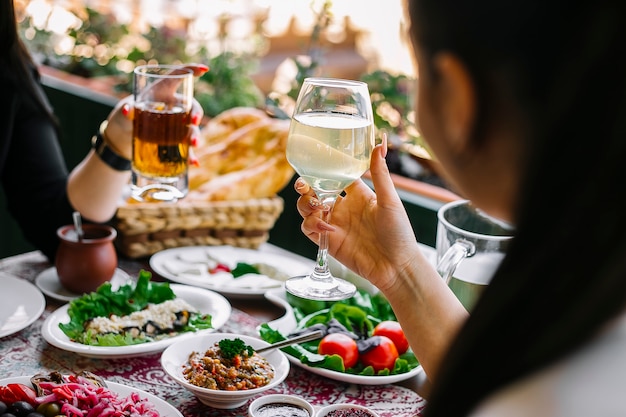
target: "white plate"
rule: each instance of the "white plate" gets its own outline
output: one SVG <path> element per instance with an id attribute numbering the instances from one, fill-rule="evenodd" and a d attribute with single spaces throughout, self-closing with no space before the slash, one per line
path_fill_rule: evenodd
<path id="1" fill-rule="evenodd" d="M 142 390 L 125 385 L 109 381 L 105 381 L 109 389 L 113 392 L 123 397 L 126 397 L 134 392 L 139 394 L 140 398 L 144 398 L 154 405 L 161 417 L 183 417 L 183 414 L 181 413 L 171 405 L 165 401 L 149 393 Z M 10 383 L 20 383 L 31 387 L 30 376 L 20 376 L 18 377 L 13 377 L 2 379 L 0 379 L 0 386 L 5 386 Z"/>
<path id="2" fill-rule="evenodd" d="M 0 287 L 5 295 L 0 303 L 0 338 L 13 334 L 27 327 L 39 318 L 44 311 L 46 303 L 43 294 L 32 284 L 25 280 L 9 275 L 0 272 Z"/>
<path id="3" fill-rule="evenodd" d="M 312 273 L 314 261 L 304 261 L 269 251 L 256 250 L 229 246 L 191 246 L 164 250 L 156 253 L 150 259 L 150 266 L 158 274 L 174 282 L 207 288 L 234 298 L 261 298 L 268 289 L 282 287 L 284 279 L 290 276 Z M 232 274 L 226 272 L 215 274 L 208 273 L 209 265 L 213 263 L 209 257 L 216 259 L 232 268 L 239 262 L 250 264 L 259 263 L 265 264 L 276 269 L 278 273 L 272 277 L 256 274 L 248 274 L 234 279 Z"/>
<path id="4" fill-rule="evenodd" d="M 389 384 L 405 380 L 414 377 L 422 372 L 422 367 L 419 366 L 406 373 L 383 376 L 367 376 L 350 374 L 317 367 L 312 367 L 304 364 L 298 359 L 286 353 L 287 358 L 295 365 L 299 366 L 313 373 L 336 380 L 349 383 L 364 385 L 370 385 Z M 296 328 L 297 323 L 293 313 L 293 309 L 286 299 L 284 289 L 269 290 L 265 295 L 266 298 L 275 304 L 284 308 L 286 312 L 284 316 L 268 323 L 270 327 L 286 335 Z"/>
<path id="5" fill-rule="evenodd" d="M 221 295 L 209 290 L 176 284 L 171 284 L 172 289 L 176 295 L 196 308 L 202 313 L 210 314 L 212 318 L 212 329 L 201 330 L 197 332 L 187 332 L 174 337 L 146 343 L 128 346 L 116 346 L 108 347 L 87 345 L 71 341 L 59 327 L 59 323 L 68 323 L 70 319 L 68 313 L 69 304 L 62 306 L 53 312 L 44 322 L 42 329 L 42 335 L 47 342 L 61 349 L 79 354 L 83 356 L 97 358 L 123 358 L 139 356 L 160 352 L 174 342 L 194 335 L 214 332 L 226 323 L 231 314 L 232 308 L 229 302 Z"/>
<path id="6" fill-rule="evenodd" d="M 51 267 L 43 271 L 36 277 L 35 284 L 43 293 L 50 297 L 60 301 L 68 302 L 82 295 L 74 293 L 64 288 L 61 284 L 55 267 Z M 131 279 L 129 275 L 118 267 L 110 281 L 114 290 L 126 283 Z"/>

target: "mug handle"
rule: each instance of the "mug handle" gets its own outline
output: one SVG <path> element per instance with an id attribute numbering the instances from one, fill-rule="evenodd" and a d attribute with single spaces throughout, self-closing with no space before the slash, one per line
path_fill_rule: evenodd
<path id="1" fill-rule="evenodd" d="M 437 271 L 448 285 L 455 270 L 462 259 L 473 256 L 475 252 L 475 245 L 471 242 L 463 239 L 459 239 L 452 245 L 451 245 L 441 258 L 436 267 Z"/>

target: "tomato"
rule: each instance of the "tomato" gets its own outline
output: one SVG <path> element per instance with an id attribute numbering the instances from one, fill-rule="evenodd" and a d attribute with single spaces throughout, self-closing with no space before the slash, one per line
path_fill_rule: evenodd
<path id="1" fill-rule="evenodd" d="M 346 369 L 353 367 L 358 361 L 359 355 L 356 341 L 349 336 L 343 333 L 330 333 L 321 340 L 318 347 L 318 354 L 331 355 L 335 354 L 340 356 L 342 359 Z"/>
<path id="2" fill-rule="evenodd" d="M 385 336 L 376 335 L 371 337 L 368 341 L 370 346 L 368 349 L 360 354 L 360 360 L 364 366 L 372 366 L 376 372 L 385 369 L 393 370 L 395 362 L 399 355 L 396 347 L 392 340 Z"/>
<path id="3" fill-rule="evenodd" d="M 373 329 L 373 335 L 385 336 L 392 340 L 397 349 L 397 350 L 400 355 L 406 352 L 409 348 L 409 344 L 403 331 L 400 325 L 397 321 L 390 320 L 381 322 Z"/>

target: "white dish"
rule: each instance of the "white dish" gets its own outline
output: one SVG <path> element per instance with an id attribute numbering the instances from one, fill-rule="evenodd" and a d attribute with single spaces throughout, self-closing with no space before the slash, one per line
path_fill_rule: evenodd
<path id="1" fill-rule="evenodd" d="M 27 327 L 39 318 L 44 311 L 46 303 L 43 294 L 32 284 L 26 280 L 2 273 L 0 273 L 0 289 L 7 295 L 0 304 L 0 338 L 13 334 Z"/>
<path id="2" fill-rule="evenodd" d="M 161 357 L 161 364 L 166 373 L 180 385 L 192 393 L 204 404 L 216 409 L 232 409 L 244 405 L 249 399 L 274 388 L 286 379 L 290 369 L 289 361 L 284 353 L 278 349 L 270 350 L 259 354 L 267 360 L 274 370 L 274 376 L 268 384 L 261 387 L 244 390 L 232 391 L 204 388 L 191 384 L 183 374 L 183 367 L 188 361 L 191 352 L 204 352 L 210 347 L 221 340 L 239 338 L 246 344 L 256 349 L 269 346 L 267 342 L 255 337 L 243 335 L 226 333 L 214 333 L 206 335 L 198 335 L 184 341 L 179 341 L 169 346 L 163 353 Z"/>
<path id="3" fill-rule="evenodd" d="M 55 267 L 51 267 L 43 271 L 36 277 L 35 284 L 44 294 L 56 300 L 68 302 L 81 296 L 81 294 L 76 294 L 64 288 L 61 284 Z M 112 288 L 115 289 L 132 279 L 127 273 L 120 269 L 116 268 L 114 275 L 111 279 Z"/>
<path id="4" fill-rule="evenodd" d="M 299 396 L 287 394 L 268 394 L 260 397 L 254 400 L 248 407 L 248 417 L 258 417 L 262 415 L 266 416 L 268 410 L 261 410 L 261 414 L 259 411 L 263 406 L 289 405 L 301 408 L 307 412 L 309 417 L 313 417 L 315 415 L 315 411 L 312 405 L 305 399 Z M 275 411 L 274 414 L 278 414 Z M 297 415 L 295 412 L 293 415 Z"/>
<path id="5" fill-rule="evenodd" d="M 61 349 L 79 354 L 83 356 L 95 358 L 123 358 L 139 356 L 160 352 L 173 343 L 180 340 L 189 338 L 195 335 L 214 332 L 226 323 L 231 314 L 232 308 L 229 302 L 221 295 L 210 290 L 175 284 L 170 285 L 176 295 L 189 303 L 200 311 L 211 315 L 213 328 L 194 332 L 184 333 L 174 337 L 152 342 L 128 346 L 116 346 L 108 347 L 87 345 L 71 341 L 59 327 L 59 323 L 68 323 L 70 319 L 68 313 L 69 303 L 55 310 L 44 322 L 41 331 L 44 338 L 48 343 Z"/>
<path id="6" fill-rule="evenodd" d="M 260 298 L 269 289 L 282 287 L 284 280 L 291 276 L 310 273 L 315 265 L 313 261 L 307 262 L 270 252 L 229 246 L 191 246 L 164 250 L 157 253 L 150 258 L 150 266 L 158 274 L 174 282 L 207 288 L 234 298 Z M 273 277 L 257 274 L 247 274 L 234 279 L 231 273 L 225 272 L 214 274 L 208 272 L 209 268 L 214 262 L 211 258 L 227 265 L 232 269 L 239 262 L 250 264 L 261 263 L 277 270 Z"/>
<path id="7" fill-rule="evenodd" d="M 121 384 L 109 381 L 105 381 L 109 389 L 113 392 L 123 397 L 126 397 L 134 392 L 139 394 L 140 398 L 145 398 L 155 406 L 161 417 L 183 417 L 183 414 L 167 402 L 145 391 Z M 20 376 L 18 377 L 13 377 L 2 379 L 0 379 L 0 386 L 5 386 L 10 383 L 20 383 L 31 387 L 30 376 Z"/>
<path id="8" fill-rule="evenodd" d="M 309 366 L 304 364 L 298 359 L 286 353 L 287 357 L 292 364 L 296 365 L 316 374 L 340 381 L 350 383 L 364 385 L 372 385 L 389 384 L 405 380 L 416 376 L 422 372 L 422 367 L 418 366 L 406 373 L 382 376 L 371 376 L 357 375 L 335 371 L 323 368 Z M 283 334 L 288 334 L 296 328 L 297 324 L 292 308 L 286 299 L 284 289 L 269 290 L 265 295 L 266 298 L 275 304 L 285 309 L 286 313 L 281 317 L 266 324 L 272 328 L 279 331 Z"/>

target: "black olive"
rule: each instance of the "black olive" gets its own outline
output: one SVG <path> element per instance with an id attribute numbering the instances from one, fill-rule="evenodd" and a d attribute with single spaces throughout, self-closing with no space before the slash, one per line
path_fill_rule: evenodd
<path id="1" fill-rule="evenodd" d="M 1 415 L 0 416 L 1 417 L 19 417 L 15 415 L 8 412 L 6 412 Z"/>
<path id="2" fill-rule="evenodd" d="M 32 412 L 26 415 L 26 417 L 45 417 L 44 415 L 38 412 L 34 411 L 35 412 Z"/>
<path id="3" fill-rule="evenodd" d="M 8 406 L 2 401 L 0 401 L 0 414 L 1 414 L 5 413 L 8 408 Z"/>
<path id="4" fill-rule="evenodd" d="M 29 403 L 25 401 L 17 401 L 12 404 L 8 407 L 8 412 L 13 414 L 19 417 L 24 417 L 31 412 L 35 411 L 34 407 Z"/>

